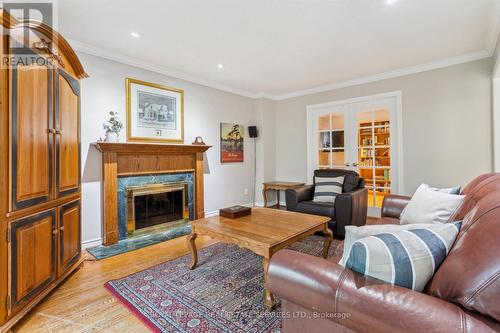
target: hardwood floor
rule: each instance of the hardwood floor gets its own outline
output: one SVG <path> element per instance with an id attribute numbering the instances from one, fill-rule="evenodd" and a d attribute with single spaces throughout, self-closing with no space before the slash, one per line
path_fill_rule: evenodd
<path id="1" fill-rule="evenodd" d="M 189 253 L 185 237 L 179 238 L 99 261 L 86 261 L 83 267 L 72 275 L 55 291 L 51 294 L 11 330 L 15 332 L 58 332 L 84 333 L 91 332 L 115 332 L 124 333 L 149 332 L 147 328 L 103 287 L 104 283 L 110 280 L 122 277 Z M 218 242 L 207 237 L 199 236 L 196 241 L 198 249 Z M 94 259 L 89 254 L 88 259 Z"/>

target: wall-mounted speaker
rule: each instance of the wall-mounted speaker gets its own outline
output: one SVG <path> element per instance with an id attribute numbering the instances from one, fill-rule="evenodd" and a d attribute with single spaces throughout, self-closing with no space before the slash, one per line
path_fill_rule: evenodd
<path id="1" fill-rule="evenodd" d="M 249 126 L 248 129 L 250 138 L 254 138 L 258 137 L 258 131 L 256 126 Z"/>

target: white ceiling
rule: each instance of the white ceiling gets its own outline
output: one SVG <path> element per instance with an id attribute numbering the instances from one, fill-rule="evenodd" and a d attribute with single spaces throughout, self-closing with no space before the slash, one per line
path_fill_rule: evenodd
<path id="1" fill-rule="evenodd" d="M 72 42 L 77 50 L 104 56 L 248 96 L 264 95 L 278 98 L 325 86 L 332 87 L 368 77 L 385 77 L 381 73 L 391 72 L 397 73 L 409 68 L 429 68 L 491 56 L 496 40 L 499 12 L 498 0 L 400 0 L 390 5 L 384 0 L 139 0 L 59 0 L 59 30 Z M 130 32 L 140 33 L 140 38 L 132 38 Z M 219 63 L 225 64 L 223 70 L 216 68 Z"/>

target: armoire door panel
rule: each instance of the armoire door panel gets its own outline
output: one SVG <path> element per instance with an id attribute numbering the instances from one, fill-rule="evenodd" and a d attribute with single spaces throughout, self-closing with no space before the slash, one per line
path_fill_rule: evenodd
<path id="1" fill-rule="evenodd" d="M 79 190 L 80 184 L 80 118 L 80 99 L 79 82 L 71 76 L 62 70 L 58 70 L 56 89 L 56 128 L 57 152 L 56 157 L 57 171 L 56 175 L 57 183 L 57 190 L 59 196 L 72 193 Z"/>
<path id="2" fill-rule="evenodd" d="M 11 242 L 11 299 L 13 307 L 30 299 L 51 282 L 55 277 L 55 238 L 54 233 L 56 225 L 54 209 L 36 215 L 12 222 L 10 226 Z"/>
<path id="3" fill-rule="evenodd" d="M 46 66 L 30 65 L 20 65 L 12 69 L 12 177 L 13 209 L 23 208 L 49 200 L 51 193 L 52 159 L 52 149 L 53 139 L 50 130 L 53 121 L 52 100 L 52 72 Z"/>
<path id="4" fill-rule="evenodd" d="M 81 250 L 81 231 L 80 208 L 80 201 L 76 201 L 66 204 L 60 208 L 60 214 L 59 247 L 60 251 L 59 266 L 59 275 L 62 275 L 72 264 L 78 260 Z"/>

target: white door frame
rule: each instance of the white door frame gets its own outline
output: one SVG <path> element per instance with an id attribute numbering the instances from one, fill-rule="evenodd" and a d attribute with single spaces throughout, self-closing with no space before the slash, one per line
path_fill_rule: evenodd
<path id="1" fill-rule="evenodd" d="M 494 76 L 492 80 L 492 89 L 493 99 L 492 97 L 493 105 L 493 170 L 496 172 L 500 172 L 500 73 L 495 73 L 499 76 Z"/>
<path id="2" fill-rule="evenodd" d="M 311 158 L 312 154 L 311 150 L 313 141 L 313 135 L 316 135 L 316 131 L 313 131 L 315 111 L 321 109 L 328 107 L 340 106 L 354 103 L 371 101 L 389 98 L 396 98 L 396 125 L 397 155 L 397 183 L 396 194 L 405 194 L 404 180 L 403 149 L 402 107 L 402 91 L 393 91 L 391 92 L 364 96 L 341 100 L 318 104 L 310 105 L 306 106 L 307 122 L 307 177 L 308 183 L 312 183 L 313 179 L 313 174 L 315 167 Z"/>

